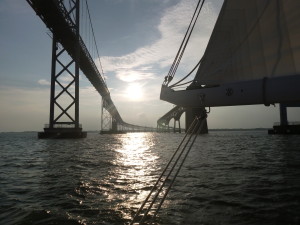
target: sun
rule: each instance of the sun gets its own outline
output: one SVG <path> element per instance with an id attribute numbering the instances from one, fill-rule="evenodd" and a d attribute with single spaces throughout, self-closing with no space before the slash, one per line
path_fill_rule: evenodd
<path id="1" fill-rule="evenodd" d="M 141 85 L 136 83 L 133 83 L 129 85 L 126 90 L 126 96 L 129 100 L 136 101 L 141 100 L 143 97 L 143 90 Z"/>

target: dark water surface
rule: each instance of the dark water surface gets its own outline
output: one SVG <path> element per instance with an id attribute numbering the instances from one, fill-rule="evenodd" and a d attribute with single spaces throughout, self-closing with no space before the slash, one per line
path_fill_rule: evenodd
<path id="1" fill-rule="evenodd" d="M 88 224 L 128 224 L 147 195 L 182 138 L 183 134 L 136 133 L 115 135 L 100 135 L 96 133 L 89 133 L 87 139 L 75 140 L 38 140 L 35 133 L 0 133 L 0 225 L 17 224 Z M 159 214 L 156 224 L 201 224 L 205 225 L 230 224 L 300 224 L 300 136 L 270 136 L 264 131 L 212 131 L 207 135 L 199 136 Z"/>

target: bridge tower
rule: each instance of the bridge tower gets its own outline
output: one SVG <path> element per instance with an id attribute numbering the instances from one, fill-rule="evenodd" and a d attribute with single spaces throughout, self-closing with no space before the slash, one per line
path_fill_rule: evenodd
<path id="1" fill-rule="evenodd" d="M 118 124 L 116 119 L 112 116 L 108 110 L 109 110 L 109 104 L 104 97 L 103 99 L 102 97 L 101 114 L 101 129 L 100 133 L 104 134 L 107 133 L 118 133 Z"/>
<path id="2" fill-rule="evenodd" d="M 177 133 L 181 133 L 181 129 L 180 120 L 181 114 L 177 114 L 179 115 L 175 115 L 174 118 L 174 123 L 173 132 L 175 133 L 179 132 Z M 178 123 L 178 127 L 177 129 L 177 125 Z"/>
<path id="3" fill-rule="evenodd" d="M 109 99 L 102 97 L 101 114 L 101 129 L 100 134 L 111 134 L 126 133 L 126 128 L 124 126 L 125 123 L 121 121 L 115 116 L 121 116 L 114 110 L 116 109 L 110 106 L 113 106 L 109 103 Z M 129 127 L 132 127 L 132 125 L 126 124 L 128 125 L 127 130 L 128 131 Z"/>
<path id="4" fill-rule="evenodd" d="M 56 3 L 61 5 L 61 9 L 65 10 L 64 14 L 68 19 L 68 26 L 73 32 L 77 41 L 74 47 L 74 55 L 69 55 L 63 45 L 61 44 L 59 39 L 53 31 L 51 74 L 50 106 L 50 111 L 49 124 L 45 125 L 44 132 L 37 133 L 39 138 L 85 138 L 87 133 L 82 131 L 81 123 L 79 125 L 79 77 L 80 41 L 79 24 L 80 13 L 79 15 L 80 0 L 72 0 L 68 9 L 64 6 L 63 0 L 60 0 Z"/>

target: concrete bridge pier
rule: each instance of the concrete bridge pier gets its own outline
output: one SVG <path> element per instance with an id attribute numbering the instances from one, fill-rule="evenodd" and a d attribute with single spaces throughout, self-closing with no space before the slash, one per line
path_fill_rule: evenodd
<path id="1" fill-rule="evenodd" d="M 181 133 L 180 118 L 178 119 L 174 119 L 174 125 L 173 132 L 175 133 L 179 132 L 177 133 Z M 176 125 L 176 124 L 178 124 L 178 129 Z"/>
<path id="2" fill-rule="evenodd" d="M 281 126 L 285 126 L 288 125 L 287 112 L 287 106 L 285 104 L 281 104 L 279 105 L 280 107 L 280 124 Z"/>
<path id="3" fill-rule="evenodd" d="M 288 122 L 287 109 L 287 107 L 300 107 L 300 103 L 284 103 L 286 104 L 280 103 L 279 107 L 280 115 L 280 123 L 273 126 L 273 129 L 268 130 L 268 133 L 271 134 L 300 134 L 300 123 L 298 122 Z"/>
<path id="4" fill-rule="evenodd" d="M 207 113 L 204 107 L 200 108 L 186 108 L 186 132 L 187 132 L 195 117 L 197 116 L 202 117 L 206 115 Z M 208 132 L 207 120 L 205 116 L 204 122 L 204 126 L 203 124 L 200 134 L 207 134 Z"/>

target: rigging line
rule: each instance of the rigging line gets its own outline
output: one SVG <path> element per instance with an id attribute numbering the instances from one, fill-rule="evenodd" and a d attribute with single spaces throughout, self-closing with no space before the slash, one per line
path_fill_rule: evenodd
<path id="1" fill-rule="evenodd" d="M 146 218 L 153 205 L 161 192 L 166 183 L 166 182 L 170 176 L 173 172 L 182 155 L 190 141 L 192 136 L 196 131 L 197 130 L 195 130 L 198 125 L 198 121 L 199 122 L 197 117 L 195 117 L 194 122 L 193 120 L 192 126 L 189 127 L 193 129 L 192 130 L 191 134 L 188 139 L 180 153 L 177 158 L 168 174 L 163 183 L 160 187 L 151 203 L 148 207 L 147 211 L 145 212 L 143 217 L 142 218 L 140 222 L 142 224 Z M 184 141 L 183 139 L 182 143 Z M 188 135 L 188 132 L 187 133 Z"/>
<path id="2" fill-rule="evenodd" d="M 189 84 L 193 82 L 193 80 L 180 84 L 176 85 L 172 85 L 172 87 L 179 87 L 183 86 L 187 84 Z"/>
<path id="3" fill-rule="evenodd" d="M 205 1 L 206 0 L 202 0 L 202 4 L 201 5 L 199 9 L 199 7 L 201 0 L 199 0 L 195 11 L 193 17 L 191 21 L 188 29 L 186 33 L 185 37 L 174 61 L 169 73 L 167 77 L 168 77 L 167 81 L 165 81 L 166 85 L 172 80 L 177 70 L 179 64 L 181 60 L 185 50 L 188 42 L 193 31 L 194 27 L 196 23 Z M 192 28 L 189 27 L 192 25 Z M 196 18 L 195 16 L 196 14 Z M 187 40 L 186 38 L 187 36 Z M 182 46 L 183 44 L 183 48 Z M 179 54 L 179 58 L 178 56 Z"/>
<path id="4" fill-rule="evenodd" d="M 194 138 L 189 148 L 180 164 L 179 168 L 178 168 L 176 173 L 171 182 L 171 183 L 167 189 L 167 190 L 160 202 L 159 207 L 157 208 L 155 213 L 152 219 L 154 219 L 165 199 L 173 184 L 183 164 L 187 157 L 187 156 L 191 149 L 194 143 L 196 138 L 200 132 L 202 127 L 201 122 L 203 125 L 202 120 L 199 120 L 196 116 L 195 121 L 197 121 L 193 129 L 193 131 L 190 136 L 189 140 L 185 147 L 182 151 L 182 153 L 184 152 L 192 136 L 197 133 Z M 146 218 L 145 214 L 141 222 L 145 222 L 144 221 Z M 200 127 L 199 125 L 200 122 Z M 198 126 L 198 130 L 197 128 Z"/>
<path id="5" fill-rule="evenodd" d="M 200 4 L 201 0 L 198 1 L 198 2 L 192 18 L 189 25 L 184 37 L 184 38 L 181 43 L 180 47 L 176 55 L 171 67 L 167 76 L 167 77 L 171 76 L 172 72 L 173 74 L 173 69 L 175 65 L 175 63 L 177 60 L 182 48 L 188 34 L 193 21 L 197 11 Z"/>
<path id="6" fill-rule="evenodd" d="M 153 219 L 155 218 L 161 207 L 165 199 L 174 183 L 188 155 L 193 146 L 194 143 L 196 139 L 199 135 L 202 128 L 205 123 L 204 124 L 204 119 L 208 116 L 206 116 L 199 119 L 200 118 L 197 118 L 198 120 L 196 127 L 199 125 L 198 129 L 195 133 L 194 138 L 181 163 L 172 181 L 163 197 L 163 198 L 160 203 L 153 217 Z"/>
<path id="7" fill-rule="evenodd" d="M 164 83 L 168 84 L 173 78 L 173 75 L 176 74 L 172 71 L 174 71 L 174 67 L 178 58 L 179 55 L 182 50 L 183 45 L 189 32 L 191 25 L 194 19 L 195 15 L 197 11 L 201 0 L 199 0 L 196 8 L 194 13 L 187 30 L 186 31 L 186 32 L 179 48 L 174 60 L 170 69 L 167 76 L 166 75 Z"/>
<path id="8" fill-rule="evenodd" d="M 96 41 L 93 27 L 92 23 L 89 9 L 88 5 L 87 0 L 85 0 L 86 4 L 86 6 L 88 14 L 91 27 L 94 41 L 96 49 L 96 50 L 98 57 L 99 62 L 102 74 L 103 78 L 104 76 L 104 74 L 102 65 L 100 59 L 98 48 Z"/>
<path id="9" fill-rule="evenodd" d="M 150 192 L 144 201 L 135 215 L 130 225 L 133 225 L 134 221 L 136 220 L 140 213 L 143 209 L 148 200 L 154 191 L 157 186 L 159 182 L 160 181 L 167 170 L 169 166 L 173 160 L 175 156 L 178 152 L 180 148 L 185 140 L 188 134 L 189 134 L 193 127 L 196 120 L 194 120 L 189 128 L 186 133 L 183 139 L 180 143 L 176 150 L 173 154 L 171 158 L 163 171 L 160 176 L 157 180 L 155 184 L 152 188 Z"/>
<path id="10" fill-rule="evenodd" d="M 199 10 L 197 16 L 195 20 L 192 28 L 189 34 L 187 41 L 186 40 L 185 45 L 180 55 L 180 57 L 178 61 L 177 62 L 175 70 L 173 76 L 174 76 L 176 72 L 178 67 L 183 55 L 185 50 L 190 38 L 196 23 L 202 9 L 203 5 L 205 1 L 206 0 L 203 0 Z"/>
<path id="11" fill-rule="evenodd" d="M 173 88 L 171 87 L 181 86 L 176 84 L 178 84 L 184 80 L 191 75 L 200 64 L 202 62 L 203 56 L 196 65 L 192 70 L 193 71 L 189 71 L 191 72 L 184 77 L 169 87 Z"/>

